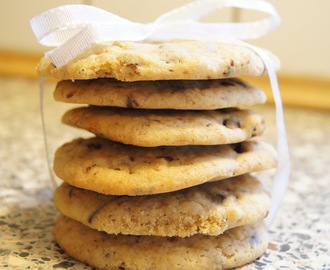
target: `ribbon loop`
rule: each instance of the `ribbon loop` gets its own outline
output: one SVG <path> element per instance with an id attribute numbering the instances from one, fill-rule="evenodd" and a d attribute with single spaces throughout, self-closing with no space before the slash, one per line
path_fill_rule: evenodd
<path id="1" fill-rule="evenodd" d="M 131 22 L 114 14 L 92 6 L 78 4 L 76 5 L 66 5 L 51 9 L 31 19 L 30 25 L 40 44 L 47 46 L 58 46 L 63 44 L 69 39 L 80 32 L 84 28 L 89 25 L 108 24 L 126 24 Z"/>

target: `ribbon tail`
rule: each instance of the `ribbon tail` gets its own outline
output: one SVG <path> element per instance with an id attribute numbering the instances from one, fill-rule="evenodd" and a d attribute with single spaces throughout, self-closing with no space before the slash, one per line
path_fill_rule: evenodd
<path id="1" fill-rule="evenodd" d="M 46 126 L 45 118 L 44 113 L 44 91 L 45 81 L 45 77 L 39 77 L 39 85 L 40 93 L 39 91 L 40 97 L 40 107 L 41 119 L 43 136 L 44 144 L 45 148 L 46 160 L 50 178 L 51 186 L 52 184 L 53 189 L 56 189 L 58 185 L 57 185 L 54 174 L 52 168 L 50 156 L 49 146 L 47 137 Z"/>
<path id="2" fill-rule="evenodd" d="M 290 172 L 290 162 L 289 151 L 286 133 L 285 122 L 282 101 L 281 97 L 275 69 L 272 60 L 269 55 L 263 50 L 259 48 L 253 47 L 255 51 L 263 60 L 267 70 L 274 99 L 276 110 L 277 141 L 278 163 L 277 169 L 273 180 L 272 187 L 272 200 L 271 209 L 265 221 L 267 226 L 270 227 L 272 223 L 275 218 L 283 199 L 288 185 Z"/>
<path id="3" fill-rule="evenodd" d="M 272 189 L 272 208 L 269 214 L 266 219 L 266 224 L 269 228 L 275 218 L 278 211 L 283 200 L 288 185 L 290 173 L 290 157 L 286 133 L 284 116 L 278 83 L 276 76 L 270 76 L 270 81 L 273 92 L 274 99 L 276 107 L 277 134 L 278 138 L 277 146 L 278 152 L 278 169 L 277 169 L 273 180 Z M 275 74 L 274 69 L 271 73 Z"/>

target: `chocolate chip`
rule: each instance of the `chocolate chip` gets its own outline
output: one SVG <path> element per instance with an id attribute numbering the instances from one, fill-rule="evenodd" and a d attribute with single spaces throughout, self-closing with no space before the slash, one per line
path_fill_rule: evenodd
<path id="1" fill-rule="evenodd" d="M 134 69 L 138 68 L 136 67 L 139 66 L 139 64 L 137 63 L 126 63 L 126 65 L 124 66 Z"/>
<path id="2" fill-rule="evenodd" d="M 118 270 L 126 270 L 126 266 L 125 262 L 120 262 L 122 263 L 118 266 Z"/>
<path id="3" fill-rule="evenodd" d="M 225 119 L 223 121 L 223 125 L 227 127 L 228 128 L 232 128 L 230 129 L 237 128 L 241 128 L 241 124 L 238 118 L 234 117 L 229 117 L 231 118 Z"/>
<path id="4" fill-rule="evenodd" d="M 139 106 L 138 102 L 134 99 L 130 97 L 127 97 L 127 99 L 126 104 L 127 108 L 134 108 L 139 107 Z"/>
<path id="5" fill-rule="evenodd" d="M 87 144 L 88 149 L 91 150 L 98 150 L 102 148 L 102 144 L 98 143 L 91 143 Z"/>
<path id="6" fill-rule="evenodd" d="M 72 97 L 73 95 L 74 97 L 74 92 L 69 92 L 71 93 L 66 94 L 66 98 L 68 99 Z"/>
<path id="7" fill-rule="evenodd" d="M 69 198 L 72 198 L 74 190 L 74 188 L 70 188 L 70 191 L 69 189 L 68 194 Z"/>
<path id="8" fill-rule="evenodd" d="M 230 62 L 230 66 L 232 66 L 233 68 L 234 64 L 235 64 L 233 59 L 231 59 Z"/>
<path id="9" fill-rule="evenodd" d="M 226 70 L 223 71 L 223 75 L 225 76 L 229 76 L 231 72 L 231 66 L 229 65 L 230 66 L 226 66 Z"/>
<path id="10" fill-rule="evenodd" d="M 136 68 L 140 65 L 137 63 L 126 63 L 126 64 L 125 66 L 130 69 L 131 69 L 131 72 L 135 74 L 139 75 L 138 69 Z"/>
<path id="11" fill-rule="evenodd" d="M 223 80 L 219 80 L 219 84 L 223 86 L 235 86 L 236 85 L 234 81 L 229 80 L 225 79 L 221 79 Z"/>
<path id="12" fill-rule="evenodd" d="M 93 164 L 93 165 L 86 167 L 85 170 L 86 173 L 90 173 L 89 172 L 92 168 L 96 166 L 96 164 Z"/>
<path id="13" fill-rule="evenodd" d="M 245 150 L 242 144 L 240 143 L 236 144 L 232 144 L 231 146 L 233 150 L 237 153 L 243 153 Z"/>
<path id="14" fill-rule="evenodd" d="M 253 137 L 257 136 L 257 129 L 255 126 L 252 131 L 251 137 L 252 136 Z"/>
<path id="15" fill-rule="evenodd" d="M 172 242 L 171 243 L 176 241 L 177 239 L 174 237 L 166 237 L 166 239 L 168 242 Z"/>
<path id="16" fill-rule="evenodd" d="M 173 157 L 169 156 L 158 156 L 155 158 L 162 158 L 169 162 L 173 161 L 175 159 Z"/>
<path id="17" fill-rule="evenodd" d="M 227 195 L 226 193 L 218 193 L 214 195 L 212 199 L 213 199 L 214 202 L 220 203 L 224 201 L 226 199 Z"/>
<path id="18" fill-rule="evenodd" d="M 113 253 L 109 253 L 109 252 L 105 254 L 105 257 L 108 258 L 112 257 Z"/>

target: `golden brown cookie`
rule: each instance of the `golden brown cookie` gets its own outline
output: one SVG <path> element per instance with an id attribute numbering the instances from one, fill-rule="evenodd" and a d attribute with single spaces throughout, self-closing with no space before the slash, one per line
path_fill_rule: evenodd
<path id="1" fill-rule="evenodd" d="M 268 213 L 270 206 L 270 197 L 258 180 L 250 175 L 243 175 L 237 177 L 200 185 L 174 192 L 154 195 L 138 196 L 121 196 L 105 195 L 75 187 L 64 183 L 56 189 L 54 197 L 54 204 L 61 213 L 90 227 L 110 234 L 143 235 L 174 236 L 187 237 L 195 234 L 218 235 L 231 228 L 254 223 L 263 219 Z"/>
<path id="2" fill-rule="evenodd" d="M 199 41 L 172 41 L 159 43 L 145 42 L 116 42 L 101 44 L 94 47 L 83 55 L 64 66 L 60 68 L 56 68 L 48 59 L 43 59 L 40 64 L 38 70 L 40 76 L 48 76 L 64 80 L 71 80 L 103 78 L 113 78 L 124 81 L 177 80 L 196 80 L 215 79 L 244 76 L 259 76 L 263 74 L 265 70 L 264 64 L 261 58 L 251 49 L 245 46 L 223 42 Z"/>
<path id="3" fill-rule="evenodd" d="M 68 103 L 83 104 L 129 108 L 150 109 L 202 110 L 211 110 L 232 107 L 244 107 L 266 102 L 266 96 L 262 91 L 249 85 L 241 80 L 233 79 L 210 80 L 160 81 L 123 82 L 112 79 L 78 80 L 76 81 L 65 80 L 58 83 L 54 92 L 54 96 L 55 100 Z"/>
<path id="4" fill-rule="evenodd" d="M 118 195 L 142 195 L 169 192 L 189 187 L 213 180 L 226 178 L 250 172 L 272 168 L 276 165 L 274 149 L 270 145 L 255 141 L 247 141 L 239 144 L 214 146 L 191 146 L 147 148 L 117 143 L 98 137 L 86 139 L 77 139 L 63 145 L 56 152 L 54 162 L 54 170 L 58 177 L 72 185 L 105 194 Z"/>
<path id="5" fill-rule="evenodd" d="M 215 236 L 196 235 L 184 238 L 176 237 L 111 235 L 90 228 L 78 222 L 64 216 L 60 216 L 56 223 L 55 230 L 55 239 L 68 255 L 99 269 L 115 270 L 119 269 L 134 270 L 145 270 L 149 269 L 166 270 L 217 270 L 234 268 L 252 262 L 264 253 L 268 244 L 268 238 L 267 231 L 262 223 L 239 227 L 226 231 L 223 235 Z"/>
<path id="6" fill-rule="evenodd" d="M 72 109 L 65 113 L 62 118 L 62 122 L 72 126 L 81 128 L 108 139 L 126 144 L 148 147 L 162 146 L 197 145 L 211 145 L 237 143 L 258 135 L 262 134 L 265 129 L 265 120 L 263 116 L 252 111 L 248 110 L 226 109 L 211 111 L 188 111 L 166 110 L 149 110 L 123 109 L 108 107 L 91 106 Z"/>

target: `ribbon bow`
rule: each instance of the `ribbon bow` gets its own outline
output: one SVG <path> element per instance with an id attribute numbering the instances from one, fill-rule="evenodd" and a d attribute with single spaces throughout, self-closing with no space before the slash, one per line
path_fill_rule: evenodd
<path id="1" fill-rule="evenodd" d="M 66 5 L 51 9 L 33 18 L 30 22 L 32 29 L 40 44 L 56 48 L 46 53 L 46 57 L 50 59 L 56 67 L 61 67 L 80 55 L 87 49 L 96 44 L 111 41 L 133 41 L 156 40 L 191 39 L 214 40 L 225 39 L 237 40 L 257 38 L 264 35 L 278 26 L 280 22 L 280 18 L 273 6 L 263 0 L 198 0 L 185 5 L 164 14 L 157 18 L 153 23 L 145 24 L 133 22 L 101 9 L 92 6 L 84 5 Z M 269 17 L 258 21 L 242 23 L 238 22 L 232 23 L 204 23 L 197 21 L 202 17 L 214 11 L 227 7 L 234 7 L 255 10 L 267 13 Z"/>
<path id="2" fill-rule="evenodd" d="M 275 70 L 273 60 L 267 52 L 260 48 L 253 46 L 241 41 L 243 39 L 254 39 L 266 34 L 278 26 L 280 22 L 280 18 L 273 6 L 264 0 L 197 0 L 161 15 L 153 23 L 145 24 L 133 22 L 101 9 L 92 6 L 82 5 L 66 5 L 46 11 L 30 21 L 32 29 L 38 40 L 43 45 L 57 47 L 45 54 L 53 63 L 58 68 L 62 67 L 80 55 L 87 49 L 96 44 L 112 41 L 154 41 L 180 39 L 205 40 L 238 43 L 251 48 L 262 58 L 268 72 L 275 102 L 276 110 L 278 165 L 274 178 L 272 190 L 272 208 L 266 220 L 267 226 L 271 224 L 278 210 L 288 184 L 289 170 L 290 164 L 281 98 Z M 234 7 L 259 11 L 267 13 L 269 17 L 252 22 L 238 23 L 202 23 L 197 20 L 213 11 L 226 7 Z"/>

